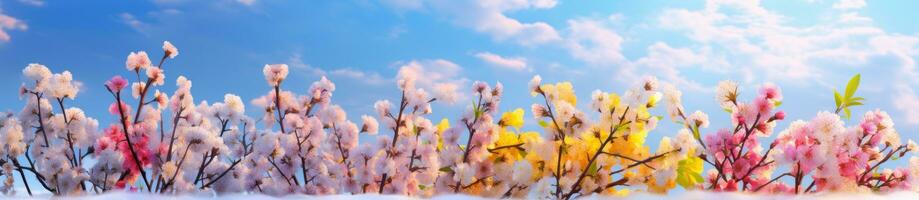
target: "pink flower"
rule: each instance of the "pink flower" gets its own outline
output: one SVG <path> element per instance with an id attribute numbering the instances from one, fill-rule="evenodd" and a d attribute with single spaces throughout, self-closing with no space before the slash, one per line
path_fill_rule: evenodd
<path id="1" fill-rule="evenodd" d="M 179 54 L 178 49 L 174 46 L 168 41 L 164 41 L 163 43 L 163 47 L 162 47 L 164 51 L 166 56 L 170 58 L 173 58 Z"/>
<path id="2" fill-rule="evenodd" d="M 766 99 L 776 101 L 780 101 L 782 100 L 782 96 L 781 91 L 778 87 L 771 83 L 765 83 L 760 89 L 760 95 L 764 96 Z"/>
<path id="3" fill-rule="evenodd" d="M 775 121 L 776 120 L 784 120 L 786 116 L 785 117 L 785 112 L 783 111 L 779 111 L 774 114 Z"/>
<path id="4" fill-rule="evenodd" d="M 138 71 L 141 69 L 145 69 L 153 65 L 149 58 L 146 52 L 142 51 L 138 51 L 140 52 L 131 52 L 128 56 L 126 60 L 126 68 L 130 71 Z"/>
<path id="5" fill-rule="evenodd" d="M 105 83 L 106 87 L 114 92 L 119 92 L 124 88 L 125 88 L 127 84 L 127 80 L 126 80 L 120 76 L 114 76 L 109 80 Z"/>

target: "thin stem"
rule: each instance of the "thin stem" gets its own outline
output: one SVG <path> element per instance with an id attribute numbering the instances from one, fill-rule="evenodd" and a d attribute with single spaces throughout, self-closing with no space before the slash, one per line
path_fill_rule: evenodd
<path id="1" fill-rule="evenodd" d="M 132 142 L 130 134 L 127 132 L 129 131 L 127 123 L 128 123 L 126 118 L 125 113 L 123 106 L 121 106 L 122 102 L 121 100 L 120 91 L 114 92 L 118 109 L 125 139 L 128 144 L 128 147 L 131 153 L 137 168 L 140 172 L 145 185 L 149 193 L 151 190 L 151 186 L 149 181 L 147 180 L 146 173 L 141 162 Z"/>

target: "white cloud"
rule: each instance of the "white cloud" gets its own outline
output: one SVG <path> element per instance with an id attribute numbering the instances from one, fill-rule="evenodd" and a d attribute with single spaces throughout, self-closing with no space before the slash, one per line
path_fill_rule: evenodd
<path id="1" fill-rule="evenodd" d="M 305 72 L 310 75 L 319 77 L 320 76 L 334 76 L 347 78 L 359 81 L 360 82 L 371 85 L 379 85 L 388 81 L 379 74 L 374 72 L 367 72 L 352 68 L 342 68 L 329 71 L 307 64 L 303 60 L 301 54 L 295 53 L 288 57 L 287 63 L 294 70 Z"/>
<path id="2" fill-rule="evenodd" d="M 912 124 L 919 124 L 919 105 L 919 96 L 917 96 L 915 91 L 913 91 L 910 87 L 906 86 L 897 86 L 897 93 L 895 94 L 892 102 L 895 107 L 901 111 L 902 111 L 905 116 L 907 123 Z"/>
<path id="3" fill-rule="evenodd" d="M 709 89 L 699 83 L 682 76 L 682 71 L 688 70 L 692 70 L 700 72 L 725 73 L 730 67 L 725 58 L 713 54 L 710 49 L 705 48 L 698 51 L 687 48 L 674 48 L 663 42 L 658 42 L 647 47 L 648 55 L 638 59 L 624 66 L 620 70 L 620 79 L 626 82 L 635 82 L 640 81 L 639 78 L 646 76 L 655 76 L 660 79 L 680 87 L 692 90 L 700 91 Z"/>
<path id="4" fill-rule="evenodd" d="M 25 23 L 18 19 L 4 14 L 2 10 L 0 10 L 0 42 L 6 42 L 10 41 L 11 37 L 7 31 L 8 30 L 17 30 L 24 31 L 28 29 L 28 27 Z"/>
<path id="5" fill-rule="evenodd" d="M 242 4 L 247 6 L 251 6 L 255 4 L 258 1 L 256 0 L 238 0 L 236 1 Z"/>
<path id="6" fill-rule="evenodd" d="M 397 75 L 397 79 L 403 79 L 407 77 L 414 77 L 416 86 L 432 92 L 437 99 L 450 103 L 464 101 L 467 97 L 460 90 L 469 80 L 460 76 L 462 68 L 458 65 L 450 61 L 441 59 L 433 60 L 414 60 L 401 64 L 399 71 Z M 422 76 L 424 78 L 418 78 Z"/>
<path id="7" fill-rule="evenodd" d="M 292 67 L 295 70 L 303 71 L 315 76 L 325 76 L 328 74 L 325 70 L 315 67 L 305 63 L 302 58 L 302 54 L 295 53 L 288 57 L 288 65 Z"/>
<path id="8" fill-rule="evenodd" d="M 40 7 L 45 5 L 45 2 L 42 0 L 19 0 L 20 3 L 26 4 L 28 5 Z"/>
<path id="9" fill-rule="evenodd" d="M 129 13 L 122 13 L 118 16 L 121 21 L 121 22 L 127 25 L 136 31 L 145 34 L 147 34 L 147 32 L 151 26 L 148 24 L 139 20 L 138 18 L 133 15 Z"/>
<path id="10" fill-rule="evenodd" d="M 813 26 L 795 26 L 785 23 L 786 17 L 765 9 L 756 1 L 710 0 L 702 10 L 673 9 L 665 10 L 659 20 L 662 28 L 687 34 L 694 48 L 712 48 L 716 55 L 730 58 L 729 63 L 746 82 L 780 79 L 784 82 L 803 83 L 821 82 L 830 75 L 831 66 L 866 67 L 863 61 L 868 56 L 884 53 L 879 49 L 867 44 L 872 38 L 892 35 L 870 24 L 870 18 L 862 17 L 852 13 L 841 13 L 839 18 L 823 21 Z"/>
<path id="11" fill-rule="evenodd" d="M 508 69 L 520 71 L 528 69 L 527 63 L 525 58 L 519 57 L 503 57 L 499 55 L 488 52 L 480 52 L 475 54 L 475 58 L 476 57 L 485 62 L 493 66 Z"/>
<path id="12" fill-rule="evenodd" d="M 423 8 L 424 5 L 422 0 L 381 0 L 382 3 L 393 8 L 401 10 L 414 10 Z"/>
<path id="13" fill-rule="evenodd" d="M 834 4 L 833 8 L 845 11 L 830 11 L 833 17 L 821 19 L 814 25 L 804 26 L 787 24 L 789 18 L 766 9 L 758 1 L 708 0 L 703 9 L 666 9 L 659 18 L 661 28 L 685 34 L 690 44 L 676 49 L 687 49 L 696 55 L 686 57 L 673 55 L 684 54 L 677 51 L 663 51 L 669 56 L 655 56 L 654 50 L 649 49 L 649 55 L 633 63 L 639 65 L 644 59 L 647 67 L 662 66 L 654 72 L 664 75 L 665 79 L 686 80 L 680 76 L 690 69 L 673 63 L 690 63 L 700 60 L 687 58 L 714 59 L 721 58 L 731 70 L 711 70 L 725 77 L 742 77 L 744 82 L 778 81 L 797 87 L 807 87 L 811 84 L 824 88 L 836 88 L 853 74 L 862 73 L 863 91 L 880 99 L 892 98 L 892 106 L 904 114 L 908 124 L 919 124 L 919 98 L 914 89 L 919 83 L 919 74 L 915 60 L 919 53 L 919 35 L 906 35 L 888 32 L 874 24 L 872 19 L 862 15 L 854 10 L 867 6 L 865 1 L 841 1 Z M 634 66 L 635 70 L 647 68 Z"/>
<path id="14" fill-rule="evenodd" d="M 622 48 L 623 38 L 613 30 L 605 26 L 604 22 L 598 20 L 588 19 L 568 20 L 569 30 L 566 40 L 566 46 L 572 56 L 577 59 L 594 64 L 615 64 L 625 61 L 625 57 L 621 54 Z"/>
<path id="15" fill-rule="evenodd" d="M 852 9 L 858 9 L 866 6 L 867 4 L 865 0 L 840 0 L 831 6 L 835 9 L 845 10 Z"/>
<path id="16" fill-rule="evenodd" d="M 379 85 L 387 81 L 381 75 L 374 73 L 366 72 L 355 69 L 349 68 L 345 68 L 341 69 L 331 70 L 328 74 L 350 78 L 356 80 L 360 80 L 368 84 Z"/>
<path id="17" fill-rule="evenodd" d="M 513 41 L 522 45 L 529 45 L 543 44 L 560 40 L 558 32 L 550 25 L 544 22 L 523 22 L 505 15 L 505 12 L 530 9 L 547 9 L 558 5 L 556 0 L 531 0 L 509 1 L 466 1 L 444 0 L 427 1 L 413 0 L 388 0 L 383 3 L 398 10 L 418 10 L 429 9 L 436 13 L 442 14 L 452 22 L 465 27 L 471 28 L 478 32 L 488 34 L 494 39 L 500 41 Z"/>

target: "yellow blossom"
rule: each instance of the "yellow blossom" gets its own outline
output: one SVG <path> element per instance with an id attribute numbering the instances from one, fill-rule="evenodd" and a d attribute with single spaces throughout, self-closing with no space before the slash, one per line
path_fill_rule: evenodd
<path id="1" fill-rule="evenodd" d="M 524 122 L 524 110 L 520 108 L 518 108 L 511 112 L 507 112 L 503 113 L 501 118 L 500 121 L 500 125 L 505 126 L 510 126 L 519 129 L 523 126 Z"/>

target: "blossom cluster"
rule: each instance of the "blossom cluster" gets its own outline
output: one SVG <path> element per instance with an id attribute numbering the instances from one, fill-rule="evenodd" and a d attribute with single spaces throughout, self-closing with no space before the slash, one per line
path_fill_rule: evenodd
<path id="1" fill-rule="evenodd" d="M 502 83 L 473 82 L 470 92 L 473 101 L 454 119 L 431 120 L 432 104 L 456 98 L 429 92 L 418 85 L 421 74 L 400 70 L 396 82 L 401 98 L 374 102 L 375 113 L 349 117 L 344 108 L 331 101 L 337 85 L 323 76 L 302 94 L 285 88 L 289 70 L 287 64 L 268 64 L 263 67 L 266 93 L 248 102 L 255 117 L 246 116 L 247 102 L 232 93 L 219 102 L 196 101 L 192 94 L 192 80 L 177 75 L 174 92 L 160 90 L 166 83 L 165 64 L 180 53 L 174 45 L 164 41 L 159 62 L 153 62 L 145 51 L 130 52 L 125 63 L 127 76 L 116 75 L 103 84 L 112 100 L 102 121 L 87 116 L 82 109 L 66 106 L 67 101 L 74 101 L 82 86 L 69 71 L 54 73 L 44 65 L 30 64 L 22 71 L 25 81 L 18 93 L 26 104 L 20 113 L 0 113 L 0 177 L 4 177 L 0 192 L 14 195 L 14 182 L 21 182 L 29 195 L 42 189 L 56 195 L 78 195 L 123 191 L 175 194 L 194 193 L 263 193 L 271 195 L 302 194 L 314 195 L 379 193 L 422 197 L 458 193 L 494 198 L 569 199 L 594 195 L 628 195 L 631 191 L 665 193 L 678 185 L 689 190 L 735 191 L 800 194 L 827 191 L 879 192 L 918 189 L 913 186 L 919 179 L 919 158 L 911 157 L 909 167 L 888 169 L 882 164 L 919 150 L 913 141 L 902 143 L 890 117 L 883 110 L 869 111 L 856 126 L 846 127 L 840 117 L 843 110 L 848 117 L 848 106 L 861 105 L 860 99 L 847 90 L 845 100 L 837 96 L 837 112 L 821 112 L 809 121 L 795 121 L 775 135 L 776 123 L 785 119 L 784 111 L 777 110 L 783 99 L 780 88 L 765 83 L 751 102 L 741 102 L 737 84 L 729 80 L 719 83 L 715 99 L 730 116 L 730 127 L 708 132 L 709 116 L 702 111 L 686 112 L 681 102 L 682 93 L 673 86 L 649 77 L 620 93 L 596 90 L 581 106 L 570 82 L 544 83 L 538 74 L 528 84 L 535 103 L 527 110 L 520 108 L 504 109 L 499 106 L 505 94 Z M 674 134 L 666 134 L 653 148 L 647 144 L 648 134 L 661 134 L 656 127 L 667 117 L 682 127 Z M 526 130 L 528 120 L 536 123 L 537 130 Z M 778 135 L 769 143 L 763 139 Z"/>

